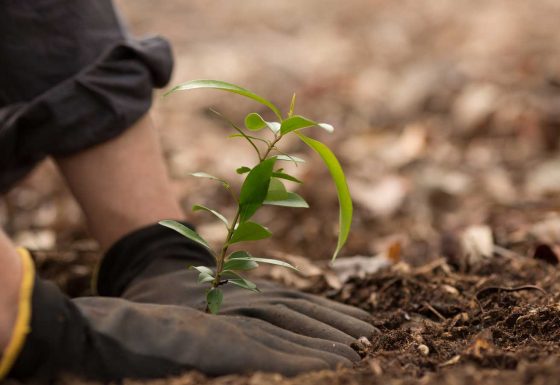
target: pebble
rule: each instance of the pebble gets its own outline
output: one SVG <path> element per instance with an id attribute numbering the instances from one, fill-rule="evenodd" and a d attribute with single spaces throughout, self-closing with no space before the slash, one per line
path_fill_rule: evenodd
<path id="1" fill-rule="evenodd" d="M 417 348 L 421 355 L 422 354 L 424 356 L 428 356 L 430 352 L 429 348 L 428 346 L 424 344 L 419 344 Z"/>
<path id="2" fill-rule="evenodd" d="M 364 346 L 364 347 L 369 348 L 372 346 L 371 342 L 369 341 L 367 337 L 363 336 L 358 338 L 358 342 Z"/>

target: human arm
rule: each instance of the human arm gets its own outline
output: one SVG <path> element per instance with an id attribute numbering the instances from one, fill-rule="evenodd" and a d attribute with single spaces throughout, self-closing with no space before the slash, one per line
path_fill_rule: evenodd
<path id="1" fill-rule="evenodd" d="M 175 196 L 166 170 L 162 153 L 154 127 L 149 116 L 145 115 L 131 127 L 116 138 L 72 155 L 55 159 L 73 194 L 85 213 L 91 234 L 100 244 L 104 251 L 111 246 L 115 241 L 131 231 L 164 218 L 182 218 L 183 214 Z"/>

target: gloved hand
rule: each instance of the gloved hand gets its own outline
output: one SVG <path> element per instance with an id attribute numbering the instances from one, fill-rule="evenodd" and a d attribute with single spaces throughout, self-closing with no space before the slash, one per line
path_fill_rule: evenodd
<path id="1" fill-rule="evenodd" d="M 130 378 L 164 377 L 194 368 L 208 375 L 261 371 L 279 372 L 288 375 L 294 375 L 301 372 L 335 367 L 339 364 L 349 365 L 356 353 L 346 345 L 300 335 L 255 318 L 239 316 L 213 316 L 184 305 L 166 305 L 134 302 L 123 298 L 92 297 L 69 300 L 55 286 L 36 277 L 31 259 L 26 253 L 22 253 L 24 271 L 19 312 L 11 342 L 0 359 L 0 381 L 8 371 L 10 378 L 47 383 L 60 373 L 69 373 L 96 380 L 111 381 Z"/>
<path id="2" fill-rule="evenodd" d="M 186 268 L 190 265 L 214 265 L 213 257 L 207 250 L 170 229 L 158 225 L 154 225 L 139 230 L 125 237 L 115 244 L 105 256 L 99 272 L 98 291 L 103 295 L 119 296 L 138 302 L 169 304 L 193 307 L 201 310 L 205 309 L 205 291 L 208 286 L 197 283 L 197 272 Z M 227 315 L 239 315 L 261 320 L 278 327 L 301 335 L 320 339 L 333 343 L 351 344 L 362 336 L 370 337 L 378 330 L 366 321 L 371 317 L 362 310 L 316 296 L 285 288 L 272 282 L 256 281 L 261 293 L 252 292 L 233 285 L 225 285 L 221 287 L 224 293 L 224 299 L 220 314 Z M 352 359 L 359 360 L 358 354 L 354 354 Z"/>

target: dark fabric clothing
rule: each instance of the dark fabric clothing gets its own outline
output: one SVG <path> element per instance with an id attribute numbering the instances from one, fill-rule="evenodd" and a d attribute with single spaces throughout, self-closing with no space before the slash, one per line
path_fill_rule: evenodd
<path id="1" fill-rule="evenodd" d="M 23 348 L 10 372 L 8 377 L 46 385 L 63 372 L 99 380 L 111 381 L 129 377 L 140 378 L 161 377 L 176 374 L 191 367 L 165 356 L 168 350 L 159 351 L 151 348 L 158 345 L 155 341 L 166 333 L 173 333 L 171 324 L 180 322 L 180 315 L 165 309 L 148 306 L 139 307 L 125 301 L 92 297 L 72 300 L 63 295 L 55 285 L 36 277 L 34 284 L 32 303 L 32 316 L 28 334 Z M 135 348 L 135 341 L 147 341 L 146 334 L 150 334 L 150 342 L 145 350 Z M 167 348 L 175 353 L 179 346 L 168 344 Z M 152 336 L 151 332 L 157 330 L 161 334 Z M 180 341 L 187 344 L 190 339 L 184 338 Z"/>
<path id="2" fill-rule="evenodd" d="M 153 87 L 163 87 L 169 80 L 172 68 L 172 57 L 169 44 L 159 36 L 136 40 L 130 37 L 121 23 L 110 0 L 5 0 L 0 3 L 0 192 L 5 191 L 26 174 L 39 162 L 49 155 L 60 156 L 69 155 L 113 138 L 121 133 L 147 112 L 151 104 Z"/>

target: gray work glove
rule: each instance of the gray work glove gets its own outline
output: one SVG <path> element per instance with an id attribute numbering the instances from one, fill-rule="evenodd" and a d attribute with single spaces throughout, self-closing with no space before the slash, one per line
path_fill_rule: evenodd
<path id="1" fill-rule="evenodd" d="M 0 382 L 7 371 L 8 377 L 35 383 L 48 383 L 61 374 L 67 373 L 95 380 L 116 381 L 125 378 L 142 378 L 165 377 L 187 370 L 196 369 L 210 376 L 258 371 L 277 372 L 290 376 L 302 372 L 336 367 L 340 364 L 349 365 L 356 356 L 353 350 L 344 344 L 297 334 L 257 318 L 242 316 L 210 315 L 185 305 L 141 303 L 122 298 L 93 297 L 70 300 L 53 285 L 35 276 L 31 258 L 22 253 L 25 269 L 19 313 L 13 338 L 0 361 Z"/>
<path id="2" fill-rule="evenodd" d="M 186 268 L 190 265 L 213 265 L 213 258 L 207 250 L 164 226 L 153 225 L 132 233 L 113 246 L 104 259 L 99 276 L 99 290 L 101 294 L 119 296 L 138 302 L 168 304 L 187 306 L 201 310 L 205 309 L 205 290 L 208 285 L 197 284 L 197 272 Z M 371 317 L 362 310 L 309 294 L 285 288 L 272 282 L 257 281 L 260 293 L 252 292 L 230 284 L 221 287 L 224 293 L 224 298 L 220 313 L 224 315 L 238 315 L 264 321 L 281 329 L 320 340 L 327 346 L 342 344 L 350 346 L 360 336 L 370 337 L 378 330 L 366 321 Z M 346 357 L 356 360 L 360 359 L 358 354 L 348 351 Z M 122 272 L 127 270 L 128 274 L 123 276 Z"/>

